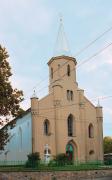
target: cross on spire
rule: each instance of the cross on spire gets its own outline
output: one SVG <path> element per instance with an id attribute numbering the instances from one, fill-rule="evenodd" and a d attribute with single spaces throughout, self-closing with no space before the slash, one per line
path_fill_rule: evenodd
<path id="1" fill-rule="evenodd" d="M 54 56 L 59 56 L 63 55 L 67 56 L 71 56 L 68 43 L 64 30 L 63 21 L 62 15 L 60 15 L 60 22 L 58 34 L 57 38 L 54 52 Z"/>

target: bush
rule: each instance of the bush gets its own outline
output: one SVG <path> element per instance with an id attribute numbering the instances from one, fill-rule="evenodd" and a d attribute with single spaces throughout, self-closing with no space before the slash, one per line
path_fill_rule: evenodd
<path id="1" fill-rule="evenodd" d="M 27 154 L 28 159 L 26 163 L 26 167 L 29 167 L 27 168 L 32 167 L 33 168 L 38 167 L 38 166 L 40 162 L 40 154 L 37 152 L 33 153 L 32 153 L 28 155 Z"/>
<path id="2" fill-rule="evenodd" d="M 57 165 L 62 166 L 66 164 L 67 164 L 68 160 L 66 154 L 62 153 L 57 155 L 56 154 L 55 160 L 57 163 Z"/>
<path id="3" fill-rule="evenodd" d="M 70 160 L 67 155 L 68 154 L 63 153 L 59 153 L 61 154 L 56 155 L 54 159 L 55 160 L 57 165 L 61 166 L 66 165 L 73 165 L 73 160 Z"/>

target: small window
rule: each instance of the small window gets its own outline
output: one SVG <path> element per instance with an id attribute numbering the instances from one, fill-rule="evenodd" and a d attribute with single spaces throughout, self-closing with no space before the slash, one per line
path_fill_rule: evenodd
<path id="1" fill-rule="evenodd" d="M 88 132 L 89 138 L 93 138 L 94 136 L 94 128 L 92 124 L 90 124 L 88 128 Z"/>
<path id="2" fill-rule="evenodd" d="M 70 65 L 68 63 L 67 68 L 67 75 L 70 76 Z"/>
<path id="3" fill-rule="evenodd" d="M 50 124 L 48 120 L 45 120 L 44 123 L 44 134 L 48 136 L 49 134 L 49 132 Z"/>
<path id="4" fill-rule="evenodd" d="M 51 66 L 51 79 L 53 79 L 53 68 Z"/>

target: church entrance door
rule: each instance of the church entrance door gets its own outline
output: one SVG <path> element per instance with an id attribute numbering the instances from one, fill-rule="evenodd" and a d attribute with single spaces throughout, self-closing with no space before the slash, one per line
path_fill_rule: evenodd
<path id="1" fill-rule="evenodd" d="M 73 161 L 74 159 L 74 149 L 72 145 L 73 144 L 67 144 L 66 149 L 66 154 L 69 161 Z"/>

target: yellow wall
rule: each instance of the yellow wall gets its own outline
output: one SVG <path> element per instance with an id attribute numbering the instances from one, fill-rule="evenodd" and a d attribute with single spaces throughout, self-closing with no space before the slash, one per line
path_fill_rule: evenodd
<path id="1" fill-rule="evenodd" d="M 102 132 L 103 134 L 102 125 L 102 116 L 99 120 L 99 116 L 103 114 L 100 107 L 95 107 L 84 95 L 84 91 L 78 88 L 78 85 L 76 81 L 76 62 L 75 58 L 64 56 L 60 56 L 62 57 L 57 57 L 53 58 L 48 62 L 49 68 L 49 73 L 52 66 L 54 73 L 53 80 L 49 74 L 49 95 L 40 100 L 33 98 L 31 99 L 32 103 L 31 107 L 32 111 L 33 136 L 34 141 L 33 142 L 33 152 L 40 152 L 42 159 L 44 156 L 44 148 L 45 144 L 48 144 L 51 150 L 52 156 L 61 153 L 65 153 L 66 145 L 70 140 L 74 148 L 75 156 L 74 158 L 82 161 L 91 160 L 103 160 L 102 139 Z M 70 114 L 72 114 L 74 118 L 74 134 L 72 137 L 68 137 L 67 128 L 67 119 Z M 50 135 L 48 136 L 44 135 L 43 124 L 45 119 L 48 119 L 50 123 Z M 94 138 L 88 138 L 88 127 L 91 122 L 94 128 Z M 66 91 L 69 90 L 73 90 L 74 97 L 72 101 L 68 101 Z M 66 71 L 67 73 L 67 66 L 69 63 L 71 70 L 71 75 L 67 77 Z M 91 150 L 95 152 L 91 156 L 89 153 Z"/>

